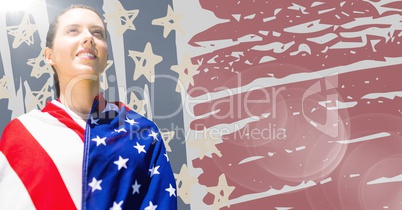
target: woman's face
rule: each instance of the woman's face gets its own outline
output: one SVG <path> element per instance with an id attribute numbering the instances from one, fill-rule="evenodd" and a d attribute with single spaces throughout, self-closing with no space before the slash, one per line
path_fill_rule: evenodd
<path id="1" fill-rule="evenodd" d="M 68 11 L 61 15 L 58 20 L 58 24 L 54 41 L 53 48 L 44 53 L 48 61 L 56 70 L 60 81 L 68 81 L 77 76 L 85 74 L 98 75 L 103 72 L 106 66 L 108 54 L 108 49 L 105 36 L 106 31 L 103 22 L 95 12 L 87 9 L 77 8 Z"/>

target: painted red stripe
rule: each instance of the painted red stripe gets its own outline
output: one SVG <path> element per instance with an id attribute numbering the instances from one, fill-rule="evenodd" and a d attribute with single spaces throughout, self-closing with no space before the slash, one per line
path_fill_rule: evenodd
<path id="1" fill-rule="evenodd" d="M 20 178 L 27 190 L 37 210 L 46 209 L 77 209 L 69 193 L 57 168 L 51 158 L 32 135 L 28 131 L 18 119 L 14 119 L 5 129 L 0 144 L 0 150 L 3 152 L 11 166 Z"/>
<path id="2" fill-rule="evenodd" d="M 52 103 L 48 103 L 42 111 L 42 112 L 46 112 L 57 119 L 59 121 L 72 130 L 84 141 L 84 130 L 81 126 L 77 124 L 67 112 L 56 105 Z"/>

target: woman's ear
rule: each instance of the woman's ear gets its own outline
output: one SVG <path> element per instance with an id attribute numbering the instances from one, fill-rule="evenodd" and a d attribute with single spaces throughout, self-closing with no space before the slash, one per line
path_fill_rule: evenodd
<path id="1" fill-rule="evenodd" d="M 44 56 L 46 63 L 51 64 L 49 65 L 54 65 L 54 63 L 52 59 L 52 49 L 48 47 L 46 47 L 44 51 Z"/>

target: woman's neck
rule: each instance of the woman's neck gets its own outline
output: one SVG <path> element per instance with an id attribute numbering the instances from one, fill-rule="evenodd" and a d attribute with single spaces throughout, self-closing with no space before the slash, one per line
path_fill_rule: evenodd
<path id="1" fill-rule="evenodd" d="M 96 78 L 87 79 L 83 78 L 74 80 L 71 80 L 68 84 L 64 84 L 60 83 L 60 102 L 66 106 L 72 111 L 82 118 L 82 119 L 86 120 L 91 110 L 93 102 L 95 97 L 99 95 L 99 82 L 98 77 Z"/>

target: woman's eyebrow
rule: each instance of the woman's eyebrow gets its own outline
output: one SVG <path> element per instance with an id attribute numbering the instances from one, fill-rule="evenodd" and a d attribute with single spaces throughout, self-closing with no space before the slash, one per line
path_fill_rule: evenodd
<path id="1" fill-rule="evenodd" d="M 98 29 L 105 30 L 103 26 L 98 25 L 94 25 L 89 28 L 94 29 Z"/>
<path id="2" fill-rule="evenodd" d="M 69 24 L 65 26 L 64 29 L 68 29 L 74 27 L 80 27 L 80 25 L 76 24 Z"/>
<path id="3" fill-rule="evenodd" d="M 69 24 L 64 27 L 64 28 L 79 27 L 81 27 L 81 25 L 77 24 Z M 94 25 L 89 27 L 92 29 L 100 29 L 104 30 L 104 27 L 99 25 Z"/>
<path id="4" fill-rule="evenodd" d="M 80 25 L 78 24 L 70 24 L 66 25 L 66 27 L 78 27 Z"/>

